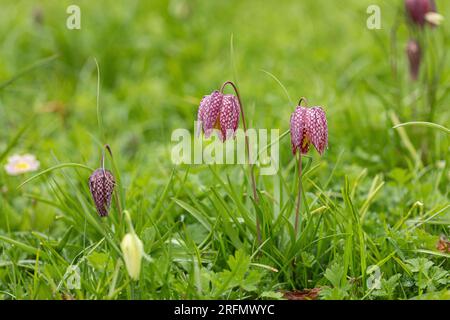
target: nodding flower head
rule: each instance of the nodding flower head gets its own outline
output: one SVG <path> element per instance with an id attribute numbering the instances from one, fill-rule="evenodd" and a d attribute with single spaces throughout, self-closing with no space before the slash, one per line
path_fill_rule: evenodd
<path id="1" fill-rule="evenodd" d="M 89 179 L 89 185 L 90 191 L 96 207 L 98 214 L 102 217 L 107 217 L 115 185 L 115 179 L 111 172 L 102 168 L 99 168 L 93 172 Z"/>
<path id="2" fill-rule="evenodd" d="M 422 27 L 426 24 L 426 14 L 432 12 L 436 12 L 436 5 L 434 0 L 405 0 L 405 8 L 411 22 Z"/>
<path id="3" fill-rule="evenodd" d="M 218 137 L 223 141 L 234 136 L 238 126 L 239 121 L 240 107 L 238 100 L 235 95 L 229 94 L 225 95 L 219 91 L 215 91 L 204 97 L 201 101 L 198 111 L 198 120 L 197 134 L 199 135 L 202 128 L 206 138 L 208 138 L 214 129 L 218 129 L 220 133 Z"/>
<path id="4" fill-rule="evenodd" d="M 418 78 L 421 62 L 421 50 L 420 46 L 418 42 L 414 40 L 410 40 L 407 45 L 407 46 L 406 50 L 409 62 L 410 71 L 410 75 L 412 80 L 417 80 Z"/>
<path id="5" fill-rule="evenodd" d="M 325 113 L 321 107 L 303 107 L 299 105 L 291 116 L 290 123 L 290 128 L 292 149 L 294 156 L 299 149 L 302 154 L 306 154 L 309 150 L 311 142 L 318 152 L 322 155 L 328 144 L 328 127 Z"/>

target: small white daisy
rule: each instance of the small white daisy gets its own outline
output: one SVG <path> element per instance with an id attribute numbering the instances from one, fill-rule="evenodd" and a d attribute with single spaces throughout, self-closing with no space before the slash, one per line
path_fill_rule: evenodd
<path id="1" fill-rule="evenodd" d="M 35 156 L 30 154 L 18 155 L 16 154 L 8 158 L 8 163 L 4 167 L 8 174 L 13 176 L 18 175 L 29 172 L 36 171 L 40 165 L 39 161 L 37 161 Z"/>

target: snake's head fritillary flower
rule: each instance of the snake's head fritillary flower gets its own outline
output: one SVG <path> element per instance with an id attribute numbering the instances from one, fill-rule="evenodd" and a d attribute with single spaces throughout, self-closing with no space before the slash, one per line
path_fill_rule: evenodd
<path id="1" fill-rule="evenodd" d="M 8 162 L 4 167 L 8 174 L 13 176 L 35 171 L 39 168 L 40 164 L 36 159 L 35 155 L 30 154 L 18 155 L 16 154 L 8 158 Z"/>
<path id="2" fill-rule="evenodd" d="M 405 0 L 405 8 L 411 22 L 422 27 L 426 24 L 426 14 L 432 12 L 436 12 L 436 5 L 434 0 Z"/>
<path id="3" fill-rule="evenodd" d="M 321 107 L 310 107 L 312 108 L 298 106 L 291 116 L 290 123 L 290 127 L 292 150 L 295 155 L 298 149 L 302 154 L 306 154 L 309 150 L 311 144 L 315 147 L 318 152 L 322 155 L 328 144 L 328 127 L 325 113 Z"/>
<path id="4" fill-rule="evenodd" d="M 414 40 L 410 40 L 407 45 L 406 51 L 407 53 L 409 64 L 410 71 L 410 75 L 412 80 L 417 80 L 418 78 L 421 62 L 421 56 L 422 58 L 421 50 L 420 46 L 418 42 Z"/>
<path id="5" fill-rule="evenodd" d="M 99 168 L 93 172 L 89 179 L 89 185 L 90 191 L 96 207 L 98 214 L 102 217 L 107 217 L 115 185 L 115 179 L 112 173 L 108 170 L 102 169 L 104 168 Z"/>
<path id="6" fill-rule="evenodd" d="M 140 275 L 141 266 L 141 262 L 143 255 L 143 243 L 135 233 L 131 232 L 126 234 L 122 240 L 121 244 L 121 248 L 123 255 L 127 271 L 130 277 L 134 280 L 138 280 Z"/>
<path id="7" fill-rule="evenodd" d="M 141 262 L 143 257 L 145 256 L 143 243 L 142 242 L 137 235 L 134 229 L 129 212 L 126 209 L 124 212 L 126 220 L 129 226 L 129 232 L 125 235 L 120 244 L 123 256 L 125 262 L 126 268 L 130 277 L 134 280 L 139 280 L 140 273 L 141 269 Z"/>
<path id="8" fill-rule="evenodd" d="M 197 134 L 199 135 L 202 130 L 207 138 L 210 136 L 214 129 L 218 129 L 220 133 L 219 137 L 223 141 L 234 136 L 238 126 L 239 121 L 240 107 L 238 100 L 234 95 L 230 94 L 225 95 L 217 90 L 212 93 L 204 97 L 201 102 L 198 111 L 198 120 Z"/>

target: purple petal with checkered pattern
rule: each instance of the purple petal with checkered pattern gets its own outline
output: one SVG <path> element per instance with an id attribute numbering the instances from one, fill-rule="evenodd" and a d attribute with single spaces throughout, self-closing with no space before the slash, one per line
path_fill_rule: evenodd
<path id="1" fill-rule="evenodd" d="M 221 137 L 222 141 L 223 141 L 234 136 L 238 126 L 239 120 L 240 111 L 240 107 L 237 98 L 233 95 L 225 95 L 223 99 L 223 104 L 220 113 L 220 123 Z"/>
<path id="2" fill-rule="evenodd" d="M 306 123 L 307 119 L 307 108 L 298 106 L 294 112 L 291 116 L 290 123 L 290 129 L 292 150 L 293 154 L 296 154 L 298 148 L 302 154 L 306 154 L 309 149 L 309 143 L 307 137 L 307 133 L 306 129 L 307 129 Z"/>
<path id="3" fill-rule="evenodd" d="M 203 115 L 203 130 L 207 139 L 210 136 L 214 128 L 218 127 L 220 110 L 221 110 L 223 102 L 223 94 L 218 91 L 214 91 L 209 97 L 205 104 L 204 111 L 202 111 Z"/>
<path id="4" fill-rule="evenodd" d="M 309 150 L 311 142 L 318 152 L 322 155 L 328 144 L 328 127 L 325 113 L 321 107 L 314 107 L 310 108 L 298 106 L 291 116 L 290 123 L 291 142 L 293 154 L 296 154 L 297 150 L 300 150 L 301 154 L 306 154 Z"/>
<path id="5" fill-rule="evenodd" d="M 202 126 L 204 122 L 205 116 L 205 112 L 207 108 L 208 102 L 209 104 L 210 95 L 206 95 L 208 96 L 204 96 L 200 103 L 199 110 L 198 108 L 197 125 L 196 134 L 198 138 L 200 135 L 202 130 Z"/>
<path id="6" fill-rule="evenodd" d="M 96 207 L 98 214 L 102 217 L 107 216 L 111 202 L 112 197 L 115 185 L 115 178 L 109 170 L 105 170 L 101 168 L 93 172 L 89 179 L 89 185 L 90 191 Z"/>
<path id="7" fill-rule="evenodd" d="M 321 107 L 313 107 L 307 109 L 307 123 L 306 121 L 307 131 L 308 135 L 311 142 L 319 153 L 322 155 L 328 144 L 328 130 L 326 117 L 325 113 Z"/>

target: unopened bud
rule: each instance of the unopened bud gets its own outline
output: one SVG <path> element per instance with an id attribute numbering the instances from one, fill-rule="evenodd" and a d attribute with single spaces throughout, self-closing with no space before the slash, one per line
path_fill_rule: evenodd
<path id="1" fill-rule="evenodd" d="M 410 74 L 412 80 L 417 80 L 418 78 L 421 63 L 421 59 L 422 55 L 420 46 L 418 42 L 414 40 L 410 40 L 407 45 L 407 54 L 409 62 Z"/>
<path id="2" fill-rule="evenodd" d="M 124 237 L 121 243 L 121 248 L 127 271 L 130 277 L 134 280 L 138 280 L 140 276 L 141 266 L 141 262 L 143 255 L 143 246 L 142 242 L 134 232 L 130 233 L 127 233 Z"/>

